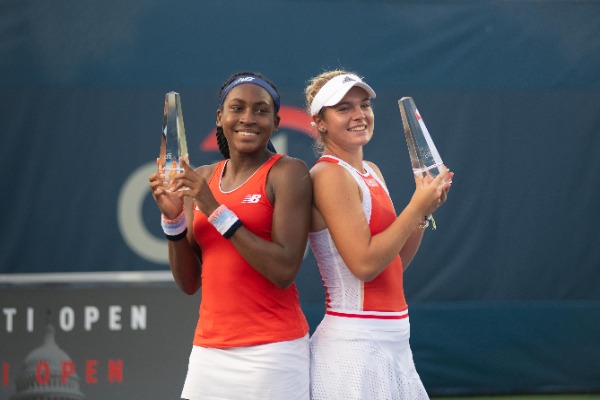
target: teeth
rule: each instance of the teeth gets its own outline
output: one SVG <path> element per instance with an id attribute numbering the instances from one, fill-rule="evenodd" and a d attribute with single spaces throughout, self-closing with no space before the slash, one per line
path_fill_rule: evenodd
<path id="1" fill-rule="evenodd" d="M 361 131 L 367 128 L 365 127 L 367 126 L 360 126 L 358 127 L 356 127 L 348 130 L 352 131 Z"/>
<path id="2" fill-rule="evenodd" d="M 240 132 L 242 131 L 238 132 L 239 135 L 244 136 L 252 136 L 257 134 L 254 132 Z"/>

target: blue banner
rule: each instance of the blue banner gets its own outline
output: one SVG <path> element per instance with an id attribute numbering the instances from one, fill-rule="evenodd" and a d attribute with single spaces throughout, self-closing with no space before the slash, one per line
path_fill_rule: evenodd
<path id="1" fill-rule="evenodd" d="M 274 81 L 282 97 L 281 124 L 272 141 L 280 152 L 303 159 L 309 166 L 316 160 L 308 117 L 304 111 L 303 89 L 309 78 L 326 69 L 345 68 L 359 72 L 376 91 L 374 140 L 366 147 L 365 159 L 375 161 L 383 173 L 398 211 L 410 200 L 414 186 L 397 99 L 412 96 L 444 161 L 456 174 L 448 202 L 436 213 L 437 231 L 427 231 L 420 250 L 404 277 L 413 328 L 412 344 L 416 364 L 429 393 L 480 393 L 600 391 L 600 343 L 597 339 L 600 327 L 600 230 L 596 229 L 600 218 L 600 134 L 600 3 L 585 1 L 456 1 L 401 2 L 217 1 L 146 1 L 141 4 L 125 1 L 12 1 L 0 6 L 0 124 L 3 128 L 0 162 L 4 178 L 0 198 L 0 284 L 14 290 L 34 284 L 108 285 L 115 282 L 171 282 L 165 242 L 147 182 L 158 154 L 165 92 L 180 92 L 191 163 L 196 166 L 220 160 L 214 137 L 218 87 L 232 72 L 256 69 Z M 322 317 L 324 293 L 313 256 L 308 250 L 297 284 L 312 330 Z M 559 320 L 573 328 L 552 332 Z M 0 307 L 12 308 L 4 295 Z M 570 359 L 568 372 L 559 360 Z"/>

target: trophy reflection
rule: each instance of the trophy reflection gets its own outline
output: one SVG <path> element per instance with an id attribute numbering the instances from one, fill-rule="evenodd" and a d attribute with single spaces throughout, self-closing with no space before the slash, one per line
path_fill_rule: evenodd
<path id="1" fill-rule="evenodd" d="M 175 175 L 183 171 L 180 161 L 180 157 L 186 157 L 188 153 L 180 97 L 179 93 L 173 92 L 168 92 L 165 97 L 164 111 L 159 159 L 161 172 L 164 174 L 164 185 L 168 191 L 172 186 L 172 180 Z"/>
<path id="2" fill-rule="evenodd" d="M 444 165 L 442 160 L 418 110 L 412 98 L 410 97 L 403 97 L 398 102 L 401 114 L 406 142 L 408 147 L 411 164 L 414 175 L 424 175 L 428 174 L 434 178 L 442 172 Z M 428 227 L 430 221 L 432 225 L 432 229 L 436 229 L 436 225 L 435 220 L 432 215 L 426 216 L 426 222 L 423 228 Z M 451 180 L 445 180 L 440 186 L 451 182 Z"/>
<path id="3" fill-rule="evenodd" d="M 443 170 L 444 166 L 443 162 L 427 129 L 422 118 L 411 97 L 403 97 L 398 102 L 400 109 L 404 130 L 405 137 L 409 152 L 412 169 L 414 174 L 424 174 L 428 173 L 434 178 Z"/>

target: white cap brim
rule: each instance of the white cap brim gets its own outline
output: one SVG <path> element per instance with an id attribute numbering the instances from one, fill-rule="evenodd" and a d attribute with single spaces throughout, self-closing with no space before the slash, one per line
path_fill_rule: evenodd
<path id="1" fill-rule="evenodd" d="M 372 99 L 376 97 L 374 90 L 359 77 L 353 74 L 342 74 L 330 79 L 317 93 L 313 99 L 310 108 L 311 115 L 317 115 L 323 107 L 333 106 L 339 103 L 351 88 L 357 86 L 363 88 Z"/>

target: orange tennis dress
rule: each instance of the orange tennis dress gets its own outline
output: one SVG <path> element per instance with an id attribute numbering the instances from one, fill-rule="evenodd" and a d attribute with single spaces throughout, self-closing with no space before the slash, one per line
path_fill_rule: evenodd
<path id="1" fill-rule="evenodd" d="M 298 293 L 294 283 L 285 289 L 279 288 L 259 273 L 242 257 L 229 240 L 223 237 L 200 210 L 194 209 L 194 236 L 202 252 L 202 296 L 197 324 L 182 397 L 188 399 L 288 399 L 309 400 L 309 369 L 308 324 L 300 306 Z M 208 183 L 213 195 L 220 204 L 224 204 L 238 216 L 246 228 L 261 238 L 271 241 L 273 206 L 269 200 L 265 189 L 269 170 L 284 155 L 276 154 L 267 161 L 244 183 L 237 188 L 226 192 L 221 189 L 220 182 L 228 161 L 224 160 L 218 163 Z"/>

